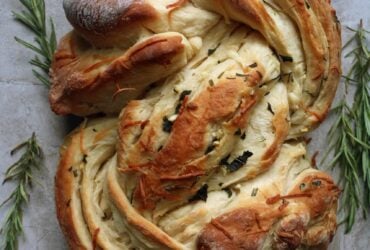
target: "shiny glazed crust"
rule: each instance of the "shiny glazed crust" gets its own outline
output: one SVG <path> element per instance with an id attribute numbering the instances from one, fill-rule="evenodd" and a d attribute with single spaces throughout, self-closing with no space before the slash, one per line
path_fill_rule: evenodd
<path id="1" fill-rule="evenodd" d="M 63 38 L 55 55 L 51 71 L 53 85 L 49 95 L 52 108 L 57 114 L 74 114 L 82 116 L 100 113 L 113 114 L 119 118 L 93 118 L 86 121 L 66 139 L 61 151 L 61 158 L 56 179 L 56 198 L 58 219 L 71 249 L 312 249 L 326 249 L 334 236 L 337 226 L 336 213 L 339 190 L 329 175 L 311 167 L 302 137 L 324 120 L 333 99 L 341 73 L 340 56 L 340 25 L 328 0 L 191 0 L 144 0 L 140 1 L 114 0 L 105 1 L 65 0 L 64 5 L 67 17 L 76 29 Z"/>

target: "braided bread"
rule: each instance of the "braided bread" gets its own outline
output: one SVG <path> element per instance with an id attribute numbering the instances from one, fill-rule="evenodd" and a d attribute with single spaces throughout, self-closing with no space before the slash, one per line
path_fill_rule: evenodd
<path id="1" fill-rule="evenodd" d="M 65 0 L 64 5 L 67 17 L 75 29 L 62 39 L 53 61 L 51 72 L 53 83 L 50 93 L 51 108 L 58 114 L 90 115 L 104 113 L 111 117 L 89 119 L 68 136 L 61 150 L 61 157 L 56 178 L 56 199 L 58 218 L 71 249 L 326 249 L 335 234 L 337 201 L 340 192 L 329 175 L 314 168 L 307 158 L 303 136 L 316 127 L 325 117 L 334 97 L 341 72 L 340 57 L 340 25 L 328 0 L 239 0 L 145 1 L 111 0 L 107 1 Z"/>

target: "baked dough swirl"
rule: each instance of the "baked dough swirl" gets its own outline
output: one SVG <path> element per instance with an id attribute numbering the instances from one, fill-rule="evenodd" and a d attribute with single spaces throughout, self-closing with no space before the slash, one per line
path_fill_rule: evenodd
<path id="1" fill-rule="evenodd" d="M 51 108 L 58 114 L 73 114 L 83 116 L 104 113 L 112 118 L 89 118 L 67 137 L 61 151 L 61 157 L 56 178 L 56 201 L 59 222 L 72 249 L 326 249 L 335 234 L 337 201 L 340 192 L 329 175 L 314 168 L 308 159 L 303 136 L 316 127 L 325 118 L 335 94 L 341 71 L 340 58 L 340 25 L 328 0 L 180 0 L 139 0 L 79 1 L 65 0 L 64 5 L 67 17 L 75 29 L 62 39 L 53 61 L 51 72 L 53 83 L 50 93 Z"/>

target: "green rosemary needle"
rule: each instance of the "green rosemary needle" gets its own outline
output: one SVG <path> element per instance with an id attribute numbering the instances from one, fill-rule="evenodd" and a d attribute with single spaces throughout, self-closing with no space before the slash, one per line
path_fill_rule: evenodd
<path id="1" fill-rule="evenodd" d="M 342 208 L 345 214 L 343 222 L 345 225 L 345 233 L 350 232 L 355 222 L 357 211 L 362 208 L 365 218 L 370 202 L 370 103 L 369 90 L 370 76 L 369 72 L 370 66 L 370 52 L 367 46 L 368 42 L 366 34 L 368 33 L 364 28 L 361 20 L 358 30 L 350 29 L 354 34 L 353 36 L 343 48 L 347 48 L 350 44 L 354 44 L 355 48 L 346 55 L 346 58 L 350 57 L 354 59 L 347 76 L 344 76 L 346 87 L 346 91 L 348 86 L 354 86 L 356 90 L 353 101 L 352 107 L 345 101 L 346 97 L 345 95 L 340 103 L 333 111 L 338 116 L 328 135 L 329 147 L 323 160 L 325 161 L 329 153 L 333 152 L 334 158 L 326 165 L 331 168 L 337 167 L 340 169 L 342 186 L 343 190 L 342 197 Z"/>
<path id="2" fill-rule="evenodd" d="M 35 44 L 32 44 L 21 39 L 15 36 L 15 40 L 27 48 L 30 49 L 36 53 L 36 56 L 29 63 L 42 71 L 41 72 L 34 69 L 33 73 L 37 79 L 47 87 L 50 87 L 50 81 L 48 75 L 53 56 L 53 54 L 56 49 L 57 44 L 55 31 L 54 24 L 50 17 L 50 25 L 49 29 L 47 28 L 45 10 L 45 4 L 44 0 L 20 0 L 20 1 L 26 10 L 22 11 L 19 13 L 13 12 L 15 19 L 19 21 L 33 32 L 35 36 L 34 40 Z M 50 32 L 47 31 L 50 29 Z"/>
<path id="3" fill-rule="evenodd" d="M 9 208 L 3 226 L 1 230 L 3 238 L 3 246 L 5 250 L 14 250 L 18 248 L 18 236 L 22 234 L 23 230 L 22 220 L 23 218 L 23 207 L 29 200 L 29 194 L 28 189 L 32 187 L 32 172 L 36 169 L 40 169 L 42 160 L 42 152 L 40 147 L 37 142 L 34 132 L 33 135 L 25 142 L 21 144 L 11 151 L 11 155 L 13 155 L 18 151 L 23 149 L 25 151 L 18 161 L 9 167 L 5 174 L 5 178 L 3 184 L 7 182 L 12 181 L 16 183 L 16 187 L 10 195 L 0 206 L 3 207 L 7 204 Z"/>

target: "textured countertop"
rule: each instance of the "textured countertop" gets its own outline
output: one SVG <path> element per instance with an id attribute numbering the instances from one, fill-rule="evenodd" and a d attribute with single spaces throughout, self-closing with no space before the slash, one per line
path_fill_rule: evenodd
<path id="1" fill-rule="evenodd" d="M 17 0 L 1 0 L 0 13 L 0 106 L 2 114 L 0 120 L 0 173 L 3 174 L 9 165 L 16 161 L 17 157 L 11 158 L 9 152 L 14 146 L 28 138 L 35 132 L 44 151 L 45 160 L 43 169 L 35 174 L 43 186 L 35 185 L 32 191 L 29 206 L 25 209 L 24 222 L 25 234 L 20 239 L 20 249 L 49 249 L 58 250 L 67 248 L 55 216 L 54 191 L 54 177 L 59 154 L 59 148 L 65 135 L 73 128 L 70 119 L 56 116 L 50 111 L 45 87 L 39 84 L 32 74 L 30 66 L 27 62 L 33 57 L 33 53 L 18 45 L 14 40 L 14 35 L 31 42 L 33 38 L 29 31 L 14 21 L 10 10 L 20 10 L 21 6 Z M 356 27 L 361 17 L 364 22 L 364 26 L 370 30 L 370 0 L 332 0 L 343 26 L 343 42 L 347 41 L 348 37 L 351 35 L 345 27 Z M 357 223 L 351 234 L 343 235 L 343 227 L 340 227 L 331 245 L 331 249 L 340 250 L 359 250 L 370 249 L 370 219 L 366 223 L 359 214 Z M 45 0 L 47 7 L 47 15 L 52 16 L 55 22 L 58 39 L 71 29 L 64 16 L 62 5 L 62 0 Z M 326 135 L 331 122 L 330 118 L 325 121 L 323 125 L 312 134 L 313 139 L 310 145 L 311 152 L 324 150 L 327 145 Z M 0 187 L 0 201 L 4 200 L 14 187 L 9 184 Z M 347 70 L 350 62 L 345 59 L 343 70 Z M 0 212 L 0 219 L 2 224 L 4 217 L 4 208 Z M 342 96 L 343 88 L 337 92 L 337 100 Z"/>

